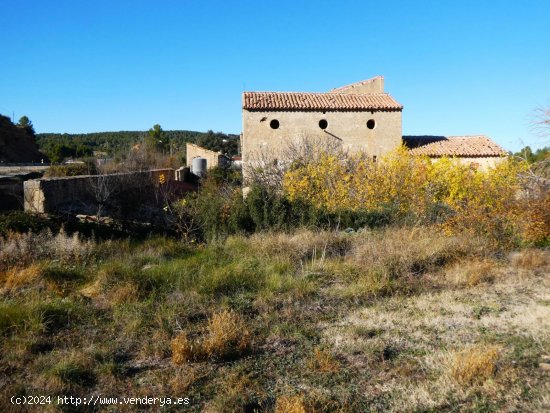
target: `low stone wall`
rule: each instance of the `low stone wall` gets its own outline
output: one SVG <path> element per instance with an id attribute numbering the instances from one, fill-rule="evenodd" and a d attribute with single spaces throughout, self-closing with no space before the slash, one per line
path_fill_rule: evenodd
<path id="1" fill-rule="evenodd" d="M 70 177 L 55 177 L 24 181 L 24 211 L 45 213 L 66 212 L 94 214 L 98 207 L 128 212 L 154 200 L 157 195 L 156 189 L 161 184 L 175 180 L 175 171 L 171 169 L 160 169 L 156 170 L 100 175 L 90 175 Z"/>
<path id="2" fill-rule="evenodd" d="M 30 171 L 26 170 L 17 174 L 16 173 L 6 176 L 2 176 L 2 167 L 0 167 L 0 211 L 23 210 L 24 206 L 24 181 L 31 179 L 37 179 L 42 177 L 43 171 L 39 170 L 35 171 Z"/>

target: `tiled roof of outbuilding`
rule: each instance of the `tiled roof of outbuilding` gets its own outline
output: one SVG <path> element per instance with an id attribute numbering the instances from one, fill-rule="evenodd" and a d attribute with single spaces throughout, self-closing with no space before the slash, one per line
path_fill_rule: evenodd
<path id="1" fill-rule="evenodd" d="M 244 92 L 242 100 L 243 109 L 252 110 L 293 110 L 310 111 L 317 110 L 340 111 L 360 111 L 364 110 L 393 111 L 398 111 L 402 110 L 403 106 L 393 99 L 390 95 L 385 93 L 373 94 L 357 94 L 323 93 L 281 92 Z"/>
<path id="2" fill-rule="evenodd" d="M 454 157 L 495 157 L 504 156 L 508 153 L 501 147 L 486 136 L 482 135 L 476 135 L 474 136 L 403 136 L 403 143 L 410 149 L 410 153 L 417 155 L 425 155 L 433 157 L 441 157 L 445 156 Z"/>

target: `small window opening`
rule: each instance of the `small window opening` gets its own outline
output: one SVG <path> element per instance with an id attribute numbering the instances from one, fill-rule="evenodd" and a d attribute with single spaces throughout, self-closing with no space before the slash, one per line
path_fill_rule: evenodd
<path id="1" fill-rule="evenodd" d="M 328 123 L 327 120 L 323 119 L 322 118 L 319 122 L 319 127 L 324 130 L 325 129 L 328 127 Z"/>
<path id="2" fill-rule="evenodd" d="M 374 119 L 369 119 L 366 124 L 368 129 L 372 129 L 371 130 L 375 128 L 376 124 Z"/>
<path id="3" fill-rule="evenodd" d="M 273 129 L 278 129 L 280 125 L 278 120 L 276 119 L 272 119 L 270 123 L 270 127 Z"/>

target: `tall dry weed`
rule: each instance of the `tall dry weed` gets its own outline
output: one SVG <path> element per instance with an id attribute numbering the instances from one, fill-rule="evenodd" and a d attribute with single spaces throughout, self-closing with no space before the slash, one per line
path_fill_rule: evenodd
<path id="1" fill-rule="evenodd" d="M 71 237 L 62 230 L 54 235 L 50 230 L 39 233 L 11 233 L 6 237 L 0 237 L 0 271 L 16 266 L 24 266 L 41 259 L 55 259 L 63 262 L 77 263 L 86 261 L 93 253 L 95 246 L 95 242 L 81 238 L 78 233 L 74 233 Z"/>
<path id="2" fill-rule="evenodd" d="M 12 268 L 8 270 L 2 275 L 0 275 L 0 283 L 3 284 L 3 288 L 9 290 L 23 286 L 31 283 L 40 277 L 42 269 L 41 265 L 36 263 L 22 269 L 16 268 Z"/>
<path id="3" fill-rule="evenodd" d="M 475 346 L 457 353 L 455 353 L 451 361 L 450 372 L 452 378 L 462 385 L 470 385 L 481 384 L 493 377 L 496 371 L 499 357 L 501 349 L 496 346 Z"/>
<path id="4" fill-rule="evenodd" d="M 235 357 L 244 353 L 250 349 L 252 345 L 252 336 L 242 316 L 230 310 L 223 310 L 213 314 L 209 319 L 201 337 L 194 338 L 190 338 L 186 332 L 182 332 L 173 339 L 171 344 L 172 354 L 172 359 L 175 364 L 180 365 L 192 361 L 197 361 L 207 359 L 222 359 Z"/>
<path id="5" fill-rule="evenodd" d="M 250 245 L 252 249 L 260 254 L 270 257 L 276 256 L 285 257 L 295 262 L 304 262 L 314 257 L 318 257 L 322 255 L 326 257 L 342 256 L 351 248 L 351 241 L 349 236 L 337 231 L 316 231 L 301 229 L 292 234 L 280 233 L 263 233 L 255 234 L 250 237 Z"/>
<path id="6" fill-rule="evenodd" d="M 472 287 L 482 283 L 490 283 L 494 281 L 498 273 L 500 265 L 496 261 L 489 259 L 470 258 L 468 259 L 461 260 L 448 270 L 447 270 L 446 275 L 451 283 L 463 286 Z"/>
<path id="7" fill-rule="evenodd" d="M 289 396 L 282 396 L 277 399 L 275 407 L 275 413 L 310 413 L 314 411 L 307 408 L 305 401 L 304 395 L 291 395 Z"/>
<path id="8" fill-rule="evenodd" d="M 383 231 L 366 231 L 353 240 L 353 247 L 348 257 L 351 261 L 359 264 L 366 268 L 375 269 L 388 277 L 393 278 L 408 275 L 417 275 L 437 268 L 465 256 L 482 253 L 484 247 L 483 240 L 475 237 L 450 236 L 444 234 L 435 227 L 405 227 L 401 228 L 389 228 Z"/>
<path id="9" fill-rule="evenodd" d="M 513 253 L 510 259 L 512 266 L 516 268 L 527 270 L 531 270 L 542 269 L 550 265 L 550 250 L 546 249 L 547 250 L 530 248 L 524 250 Z"/>

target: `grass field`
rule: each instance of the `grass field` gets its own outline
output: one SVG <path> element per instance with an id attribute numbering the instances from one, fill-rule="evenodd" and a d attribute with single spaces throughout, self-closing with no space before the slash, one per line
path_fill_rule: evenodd
<path id="1" fill-rule="evenodd" d="M 155 238 L 144 241 L 108 241 L 100 243 L 62 234 L 12 234 L 0 241 L 0 365 L 1 411 L 21 411 L 9 402 L 12 395 L 59 395 L 115 397 L 188 397 L 191 403 L 183 411 L 226 412 L 480 412 L 547 411 L 550 407 L 550 282 L 550 250 L 500 251 L 480 237 L 443 235 L 435 227 L 388 228 L 354 233 L 299 231 L 293 234 L 263 233 L 202 245 L 184 244 L 173 239 Z M 84 408 L 51 405 L 28 411 L 88 411 Z M 145 406 L 103 406 L 95 411 L 142 411 Z M 165 406 L 162 411 L 182 411 L 176 407 Z"/>

